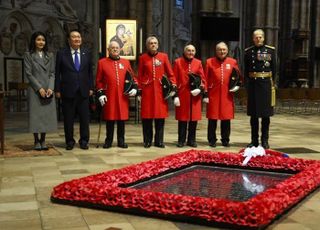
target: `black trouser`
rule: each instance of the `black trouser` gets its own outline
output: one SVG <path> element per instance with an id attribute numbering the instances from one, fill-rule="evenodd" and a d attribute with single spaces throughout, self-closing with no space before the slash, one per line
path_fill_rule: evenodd
<path id="1" fill-rule="evenodd" d="M 230 140 L 231 127 L 231 123 L 230 120 L 221 120 L 221 125 L 220 129 L 221 135 L 221 141 L 224 142 L 228 143 Z M 209 119 L 208 122 L 208 127 L 207 134 L 208 142 L 214 144 L 212 143 L 216 143 L 217 140 L 216 135 L 217 120 Z"/>
<path id="2" fill-rule="evenodd" d="M 259 137 L 259 118 L 255 117 L 250 117 L 251 133 L 251 141 L 257 143 L 258 143 Z M 261 127 L 262 125 L 261 132 L 261 142 L 268 142 L 269 137 L 269 133 L 270 117 L 263 117 L 261 121 Z"/>
<path id="3" fill-rule="evenodd" d="M 185 143 L 186 139 L 187 127 L 188 125 L 188 138 L 187 143 L 190 144 L 195 143 L 196 141 L 196 133 L 197 121 L 188 121 L 190 122 L 184 121 L 178 121 L 178 142 L 181 143 Z"/>
<path id="4" fill-rule="evenodd" d="M 114 133 L 114 127 L 116 121 L 117 123 L 117 139 L 118 145 L 123 145 L 125 142 L 125 136 L 124 138 L 125 132 L 125 121 L 123 120 L 107 120 L 106 123 L 106 136 L 105 143 L 111 145 L 113 141 Z"/>
<path id="5" fill-rule="evenodd" d="M 74 98 L 62 98 L 62 108 L 64 119 L 64 124 L 65 140 L 66 144 L 74 144 L 75 142 L 74 137 L 73 139 L 74 131 L 74 119 L 76 114 L 78 114 L 79 118 L 80 128 L 80 138 L 79 143 L 88 143 L 89 141 L 89 98 L 87 97 L 82 97 L 80 91 L 78 91 L 75 96 Z"/>
<path id="6" fill-rule="evenodd" d="M 163 144 L 164 134 L 164 129 L 165 119 L 147 119 L 142 119 L 143 133 L 143 140 L 145 144 L 148 143 L 152 144 L 153 133 L 153 129 L 152 124 L 153 120 L 155 121 L 155 138 L 154 142 L 156 145 Z"/>

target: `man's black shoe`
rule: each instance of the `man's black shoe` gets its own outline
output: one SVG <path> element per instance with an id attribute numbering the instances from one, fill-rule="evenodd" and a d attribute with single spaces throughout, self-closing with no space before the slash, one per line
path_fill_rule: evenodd
<path id="1" fill-rule="evenodd" d="M 184 146 L 184 143 L 180 142 L 177 143 L 179 144 L 175 145 L 180 148 Z"/>
<path id="2" fill-rule="evenodd" d="M 270 147 L 267 141 L 262 141 L 262 144 L 261 144 L 264 149 L 269 149 Z"/>
<path id="3" fill-rule="evenodd" d="M 80 148 L 84 150 L 90 149 L 89 148 L 88 144 L 80 144 Z"/>
<path id="4" fill-rule="evenodd" d="M 258 147 L 259 145 L 259 143 L 257 142 L 252 142 L 248 144 L 247 147 L 249 148 L 254 147 Z"/>
<path id="5" fill-rule="evenodd" d="M 117 145 L 119 146 L 117 147 L 124 148 L 128 148 L 128 145 L 126 143 L 122 143 Z"/>
<path id="6" fill-rule="evenodd" d="M 112 146 L 112 144 L 110 143 L 104 143 L 103 148 L 111 148 Z"/>
<path id="7" fill-rule="evenodd" d="M 189 143 L 188 141 L 187 145 L 191 147 L 197 147 L 197 143 L 195 142 L 193 142 Z"/>
<path id="8" fill-rule="evenodd" d="M 165 148 L 165 145 L 162 143 L 158 143 L 156 144 L 155 145 L 155 146 L 161 148 Z"/>
<path id="9" fill-rule="evenodd" d="M 229 142 L 222 142 L 222 145 L 225 147 L 230 147 L 230 146 Z"/>
<path id="10" fill-rule="evenodd" d="M 74 147 L 74 143 L 68 143 L 66 147 L 66 150 L 72 150 Z"/>
<path id="11" fill-rule="evenodd" d="M 213 143 L 209 143 L 209 146 L 214 147 L 216 147 L 216 142 L 211 142 Z"/>
<path id="12" fill-rule="evenodd" d="M 145 144 L 144 142 L 144 148 L 150 148 L 151 147 L 151 143 L 146 142 Z"/>

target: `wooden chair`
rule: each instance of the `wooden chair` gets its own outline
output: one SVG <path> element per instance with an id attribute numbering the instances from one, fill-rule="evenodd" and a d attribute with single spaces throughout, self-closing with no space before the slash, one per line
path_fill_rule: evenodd
<path id="1" fill-rule="evenodd" d="M 277 89 L 276 94 L 277 100 L 276 107 L 276 111 L 283 112 L 289 112 L 292 106 L 291 107 L 292 101 L 292 89 L 290 88 L 279 88 L 281 89 Z"/>
<path id="2" fill-rule="evenodd" d="M 302 113 L 306 112 L 307 98 L 307 88 L 296 88 L 292 90 L 293 108 L 293 112 Z"/>
<path id="3" fill-rule="evenodd" d="M 9 112 L 10 110 L 10 106 L 14 104 L 12 103 L 16 103 L 17 112 L 21 112 L 22 110 L 22 103 L 25 101 L 27 101 L 27 93 L 28 83 L 16 82 L 9 82 L 8 85 L 7 97 L 8 99 L 7 105 Z M 11 92 L 14 91 L 14 93 Z"/>

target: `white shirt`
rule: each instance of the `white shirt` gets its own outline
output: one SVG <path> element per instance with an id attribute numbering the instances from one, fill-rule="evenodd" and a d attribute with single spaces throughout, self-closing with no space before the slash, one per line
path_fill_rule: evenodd
<path id="1" fill-rule="evenodd" d="M 75 59 L 75 50 L 73 48 L 69 48 L 71 49 L 72 59 L 73 57 L 73 63 Z M 80 49 L 81 48 L 77 49 L 79 62 L 81 65 L 81 58 L 80 51 L 81 53 Z"/>

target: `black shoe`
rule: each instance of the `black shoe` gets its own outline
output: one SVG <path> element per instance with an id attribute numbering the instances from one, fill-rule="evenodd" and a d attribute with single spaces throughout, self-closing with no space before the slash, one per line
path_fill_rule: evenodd
<path id="1" fill-rule="evenodd" d="M 184 143 L 182 142 L 178 142 L 178 144 L 176 146 L 180 148 L 184 146 Z"/>
<path id="2" fill-rule="evenodd" d="M 230 146 L 229 142 L 222 142 L 222 145 L 225 147 L 230 147 Z"/>
<path id="3" fill-rule="evenodd" d="M 39 144 L 41 144 L 41 150 L 48 150 L 49 149 L 45 142 L 46 141 L 43 141 Z"/>
<path id="4" fill-rule="evenodd" d="M 144 142 L 144 148 L 150 148 L 151 147 L 151 143 L 146 142 L 145 144 Z"/>
<path id="5" fill-rule="evenodd" d="M 254 147 L 258 147 L 259 145 L 259 143 L 255 141 L 253 141 L 246 146 L 249 148 Z"/>
<path id="6" fill-rule="evenodd" d="M 216 147 L 216 142 L 213 142 L 209 143 L 209 146 L 214 147 Z"/>
<path id="7" fill-rule="evenodd" d="M 89 147 L 87 143 L 80 143 L 80 148 L 84 150 L 90 149 L 89 148 Z"/>
<path id="8" fill-rule="evenodd" d="M 72 150 L 74 147 L 74 143 L 68 143 L 66 146 L 66 150 Z"/>
<path id="9" fill-rule="evenodd" d="M 155 146 L 161 148 L 165 148 L 165 145 L 162 143 L 158 143 L 153 146 Z"/>
<path id="10" fill-rule="evenodd" d="M 121 148 L 128 148 L 128 144 L 124 143 L 120 143 L 122 144 L 118 144 L 118 147 Z"/>
<path id="11" fill-rule="evenodd" d="M 195 147 L 196 148 L 197 147 L 197 143 L 195 142 L 190 142 L 192 143 L 187 143 L 187 145 L 191 147 Z"/>
<path id="12" fill-rule="evenodd" d="M 38 142 L 37 141 L 34 145 L 34 148 L 32 149 L 39 151 L 41 151 L 41 144 Z"/>
<path id="13" fill-rule="evenodd" d="M 262 143 L 261 144 L 264 149 L 269 149 L 270 147 L 268 143 L 268 141 L 262 141 Z"/>
<path id="14" fill-rule="evenodd" d="M 112 147 L 112 143 L 107 143 L 105 142 L 103 146 L 103 148 L 107 149 L 105 148 L 111 148 Z"/>

